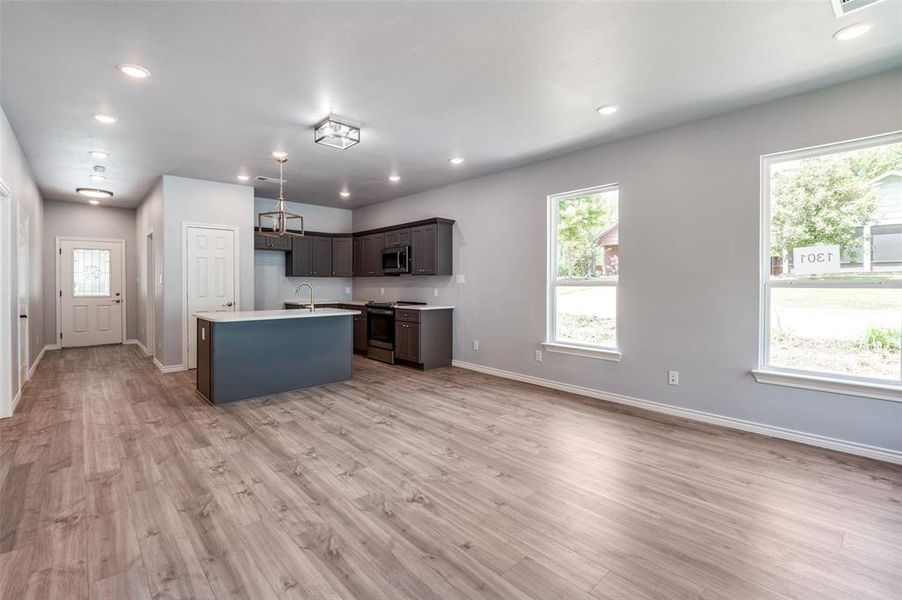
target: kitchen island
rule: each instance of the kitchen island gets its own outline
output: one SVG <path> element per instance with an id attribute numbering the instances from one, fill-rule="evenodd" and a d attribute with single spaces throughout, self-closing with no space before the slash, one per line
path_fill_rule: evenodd
<path id="1" fill-rule="evenodd" d="M 311 312 L 304 310 L 279 310 L 197 313 L 197 391 L 213 404 L 220 404 L 242 399 L 352 379 L 353 346 L 352 317 L 360 311 L 331 308 L 322 308 Z"/>

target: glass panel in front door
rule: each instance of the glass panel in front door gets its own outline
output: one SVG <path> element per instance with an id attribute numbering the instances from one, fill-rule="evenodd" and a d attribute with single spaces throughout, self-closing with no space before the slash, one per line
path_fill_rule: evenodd
<path id="1" fill-rule="evenodd" d="M 104 249 L 94 249 L 74 248 L 72 256 L 73 264 L 73 297 L 110 297 L 110 271 L 111 251 Z"/>

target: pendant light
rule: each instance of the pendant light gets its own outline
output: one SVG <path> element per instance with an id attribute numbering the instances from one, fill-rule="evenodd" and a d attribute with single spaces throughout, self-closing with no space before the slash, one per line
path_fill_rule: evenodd
<path id="1" fill-rule="evenodd" d="M 279 166 L 279 199 L 275 211 L 258 213 L 257 223 L 259 234 L 268 237 L 304 237 L 304 220 L 302 215 L 289 211 L 286 207 L 283 190 L 284 182 L 283 167 L 287 160 L 287 156 L 281 155 L 275 159 Z"/>

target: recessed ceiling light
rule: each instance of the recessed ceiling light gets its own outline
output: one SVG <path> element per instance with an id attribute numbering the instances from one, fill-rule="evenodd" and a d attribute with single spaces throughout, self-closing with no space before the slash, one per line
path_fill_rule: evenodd
<path id="1" fill-rule="evenodd" d="M 89 175 L 89 178 L 93 180 L 105 180 L 106 178 L 105 176 L 97 173 L 92 173 L 94 174 Z"/>
<path id="2" fill-rule="evenodd" d="M 453 157 L 449 159 L 449 162 L 454 165 L 458 165 L 463 163 L 465 159 L 462 157 Z"/>
<path id="3" fill-rule="evenodd" d="M 100 159 L 105 159 L 109 158 L 109 154 L 103 151 L 95 150 L 89 152 L 90 156 Z"/>
<path id="4" fill-rule="evenodd" d="M 393 174 L 388 177 L 389 181 L 393 182 L 397 182 L 401 180 L 401 178 L 399 175 Z"/>
<path id="5" fill-rule="evenodd" d="M 283 159 L 287 158 L 288 154 L 287 152 L 283 151 L 272 151 L 272 156 L 277 159 Z"/>
<path id="6" fill-rule="evenodd" d="M 101 113 L 98 113 L 94 115 L 95 120 L 104 124 L 112 124 L 117 122 L 118 118 L 112 115 L 105 114 Z"/>
<path id="7" fill-rule="evenodd" d="M 145 79 L 151 76 L 150 71 L 145 68 L 138 65 L 125 63 L 127 64 L 120 64 L 117 68 L 124 74 L 132 78 L 139 79 Z"/>
<path id="8" fill-rule="evenodd" d="M 250 177 L 247 175 L 243 174 L 239 174 L 236 178 L 240 181 L 248 181 Z"/>
<path id="9" fill-rule="evenodd" d="M 94 199 L 90 199 L 92 200 L 89 200 L 89 204 L 94 205 L 98 205 L 100 204 L 99 200 Z"/>
<path id="10" fill-rule="evenodd" d="M 862 22 L 849 25 L 840 29 L 834 33 L 833 37 L 840 41 L 850 41 L 861 37 L 869 32 L 872 28 L 871 24 Z"/>
<path id="11" fill-rule="evenodd" d="M 76 188 L 76 193 L 92 198 L 109 198 L 113 196 L 113 193 L 109 191 L 95 188 Z"/>
<path id="12" fill-rule="evenodd" d="M 340 196 L 344 198 L 346 198 L 350 197 L 351 193 L 347 190 L 343 190 L 340 192 Z"/>
<path id="13" fill-rule="evenodd" d="M 603 105 L 598 108 L 597 111 L 600 115 L 609 116 L 614 114 L 619 111 L 620 107 L 616 105 Z"/>

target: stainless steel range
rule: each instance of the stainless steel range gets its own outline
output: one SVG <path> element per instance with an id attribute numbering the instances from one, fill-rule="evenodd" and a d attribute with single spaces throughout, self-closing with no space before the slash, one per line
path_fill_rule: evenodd
<path id="1" fill-rule="evenodd" d="M 368 321 L 368 344 L 367 357 L 391 364 L 395 362 L 394 350 L 395 338 L 394 308 L 402 306 L 425 305 L 425 302 L 404 301 L 392 302 L 381 302 L 369 301 L 366 305 Z"/>

